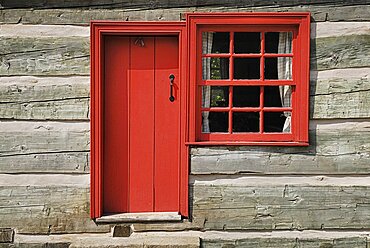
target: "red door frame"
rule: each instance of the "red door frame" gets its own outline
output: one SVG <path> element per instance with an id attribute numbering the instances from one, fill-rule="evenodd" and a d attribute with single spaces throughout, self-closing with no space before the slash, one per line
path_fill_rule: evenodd
<path id="1" fill-rule="evenodd" d="M 103 212 L 102 182 L 103 150 L 102 144 L 103 140 L 103 89 L 104 47 L 103 40 L 104 36 L 111 35 L 152 35 L 156 36 L 165 35 L 171 35 L 178 36 L 179 40 L 179 71 L 182 89 L 180 92 L 180 166 L 179 181 L 179 213 L 183 216 L 188 217 L 188 157 L 189 153 L 188 148 L 185 144 L 187 140 L 187 118 L 188 109 L 187 98 L 188 88 L 186 71 L 187 63 L 187 43 L 186 22 L 121 22 L 99 21 L 92 21 L 90 26 L 91 28 L 91 126 L 91 191 L 91 207 L 90 212 L 91 218 L 97 218 L 102 216 Z"/>

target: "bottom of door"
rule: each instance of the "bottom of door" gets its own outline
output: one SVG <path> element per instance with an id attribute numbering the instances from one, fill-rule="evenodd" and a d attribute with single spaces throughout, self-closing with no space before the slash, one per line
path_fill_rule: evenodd
<path id="1" fill-rule="evenodd" d="M 145 212 L 141 213 L 125 213 L 119 214 L 105 215 L 101 217 L 96 219 L 96 223 L 104 224 L 113 223 L 125 223 L 146 222 L 174 222 L 181 221 L 182 219 L 181 215 L 176 212 Z"/>

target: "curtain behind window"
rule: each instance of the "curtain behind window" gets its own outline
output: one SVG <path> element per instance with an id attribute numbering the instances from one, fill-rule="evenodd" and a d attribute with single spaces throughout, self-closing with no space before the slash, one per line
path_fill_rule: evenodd
<path id="1" fill-rule="evenodd" d="M 278 79 L 291 79 L 292 77 L 291 72 L 292 74 L 292 59 L 285 57 L 278 57 Z M 283 54 L 292 53 L 292 32 L 280 32 L 279 35 L 278 53 Z M 282 104 L 282 107 L 291 107 L 291 86 L 279 86 L 280 96 Z M 291 132 L 291 112 L 284 112 L 284 115 L 286 118 L 283 128 L 283 132 Z"/>
<path id="2" fill-rule="evenodd" d="M 202 35 L 202 50 L 206 53 L 212 53 L 213 33 L 211 32 L 203 32 Z M 210 108 L 211 98 L 211 86 L 203 86 L 202 89 L 202 106 L 206 108 Z M 203 79 L 210 79 L 211 77 L 211 59 L 206 59 L 203 63 Z M 210 132 L 209 123 L 209 112 L 202 112 L 202 132 L 204 133 L 208 133 Z"/>

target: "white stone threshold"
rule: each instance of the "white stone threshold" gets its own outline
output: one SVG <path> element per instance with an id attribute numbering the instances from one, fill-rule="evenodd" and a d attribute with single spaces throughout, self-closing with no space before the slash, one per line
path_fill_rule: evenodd
<path id="1" fill-rule="evenodd" d="M 142 213 L 126 213 L 118 214 L 106 215 L 96 219 L 96 223 L 100 224 L 107 223 L 121 223 L 154 222 L 168 222 L 181 221 L 181 216 L 179 213 L 175 212 L 144 212 Z"/>

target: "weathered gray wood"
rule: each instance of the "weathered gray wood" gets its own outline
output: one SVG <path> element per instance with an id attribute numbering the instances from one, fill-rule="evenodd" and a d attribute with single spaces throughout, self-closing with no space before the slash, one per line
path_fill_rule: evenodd
<path id="1" fill-rule="evenodd" d="M 50 122 L 25 122 L 18 121 L 14 122 L 0 122 L 0 157 L 9 156 L 37 154 L 41 153 L 76 152 L 88 152 L 90 140 L 89 133 L 89 123 L 76 123 L 70 122 L 66 123 Z"/>
<path id="2" fill-rule="evenodd" d="M 14 236 L 14 230 L 11 228 L 0 228 L 0 243 L 9 243 L 13 242 Z"/>
<path id="3" fill-rule="evenodd" d="M 216 12 L 256 12 L 297 11 L 307 11 L 311 12 L 312 22 L 335 21 L 370 21 L 369 15 L 370 5 L 337 6 L 339 5 L 330 6 L 312 5 L 302 5 L 286 7 L 272 6 L 274 7 L 238 7 L 234 6 L 208 7 L 191 7 L 161 8 L 151 9 L 150 11 L 141 9 L 130 10 L 125 8 L 121 9 L 40 9 L 6 9 L 0 10 L 0 23 L 46 24 L 67 24 L 88 25 L 91 20 L 103 20 L 132 21 L 138 20 L 143 21 L 177 21 L 184 18 L 184 13 L 193 12 L 207 12 L 211 11 Z"/>
<path id="4" fill-rule="evenodd" d="M 311 73 L 311 80 L 310 84 L 311 88 L 310 93 L 310 114 L 311 118 L 318 119 L 349 118 L 370 118 L 370 68 L 360 68 L 358 69 L 350 69 L 315 72 Z"/>
<path id="5" fill-rule="evenodd" d="M 89 75 L 89 42 L 88 38 L 74 37 L 45 37 L 41 38 L 33 37 L 18 37 L 14 38 L 4 37 L 0 37 L 0 75 L 43 75 Z"/>
<path id="6" fill-rule="evenodd" d="M 359 234 L 343 234 L 341 235 L 328 233 L 312 232 L 308 234 L 304 232 L 298 233 L 294 232 L 290 233 L 285 232 L 267 233 L 262 232 L 260 233 L 247 233 L 209 232 L 205 232 L 201 240 L 201 246 L 206 248 L 227 247 L 237 247 L 256 248 L 254 247 L 273 248 L 277 247 L 288 248 L 298 247 L 301 248 L 315 248 L 319 247 L 324 248 L 331 248 L 338 247 L 345 248 L 349 247 L 366 248 L 366 236 Z"/>
<path id="7" fill-rule="evenodd" d="M 62 152 L 50 153 L 46 152 L 44 153 L 40 152 L 42 153 L 24 154 L 5 156 L 0 156 L 0 173 L 68 173 L 90 173 L 89 156 L 89 152 Z"/>
<path id="8" fill-rule="evenodd" d="M 114 8 L 149 9 L 175 7 L 194 7 L 198 6 L 217 7 L 224 6 L 247 7 L 252 7 L 267 6 L 280 7 L 296 5 L 303 5 L 307 4 L 307 1 L 302 1 L 282 0 L 278 2 L 273 2 L 266 0 L 249 1 L 243 2 L 235 0 L 230 0 L 226 2 L 221 2 L 218 0 L 203 0 L 179 2 L 155 0 L 148 3 L 147 1 L 143 0 L 132 1 L 124 0 L 126 1 L 118 0 L 100 0 L 96 1 L 92 4 L 90 0 L 85 0 L 76 2 L 72 1 L 44 0 L 30 0 L 26 2 L 19 0 L 3 0 L 1 6 L 4 8 L 41 8 L 39 9 L 48 8 L 79 8 L 83 7 L 94 8 Z M 323 5 L 331 5 L 342 6 L 358 4 L 366 5 L 370 2 L 367 0 L 353 0 L 349 1 L 345 0 L 340 1 L 330 0 L 314 0 L 309 2 L 310 4 Z"/>
<path id="9" fill-rule="evenodd" d="M 109 232 L 109 226 L 98 226 L 90 219 L 89 212 L 89 192 L 88 175 L 78 176 L 49 176 L 31 175 L 27 176 L 21 175 L 13 176 L 2 176 L 0 184 L 0 227 L 11 227 L 16 228 L 18 233 L 48 234 L 57 233 L 90 232 Z"/>
<path id="10" fill-rule="evenodd" d="M 370 225 L 370 206 L 369 197 L 370 191 L 369 178 L 331 178 L 283 177 L 277 178 L 265 177 L 230 177 L 226 179 L 219 179 L 211 177 L 200 176 L 193 178 L 194 182 L 192 186 L 192 217 L 197 218 L 205 218 L 205 230 L 270 230 L 297 229 L 301 230 L 308 229 L 368 229 Z"/>
<path id="11" fill-rule="evenodd" d="M 348 35 L 350 36 L 330 37 L 326 37 L 314 40 L 311 40 L 311 69 L 320 70 L 337 69 L 341 68 L 362 67 L 370 67 L 370 35 Z"/>
<path id="12" fill-rule="evenodd" d="M 6 103 L 0 104 L 0 118 L 5 119 L 14 119 L 23 120 L 27 119 L 34 120 L 53 120 L 57 119 L 62 120 L 89 120 L 89 99 L 69 99 L 65 100 L 55 100 L 43 102 L 34 102 L 12 103 Z"/>
<path id="13" fill-rule="evenodd" d="M 34 119 L 45 120 L 52 119 L 75 120 L 89 120 L 89 77 L 41 77 L 6 77 L 0 78 L 0 118 L 5 119 Z"/>
<path id="14" fill-rule="evenodd" d="M 368 174 L 370 171 L 370 123 L 362 121 L 354 122 L 346 122 L 334 124 L 319 122 L 316 123 L 312 121 L 310 136 L 310 147 L 253 147 L 249 146 L 239 147 L 200 147 L 191 149 L 191 174 L 234 174 L 245 173 L 268 174 Z"/>
<path id="15" fill-rule="evenodd" d="M 89 160 L 88 156 L 90 139 L 89 134 L 89 123 L 81 123 L 35 122 L 13 121 L 9 122 L 0 122 L 0 173 L 89 173 Z"/>

